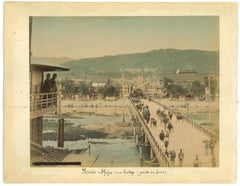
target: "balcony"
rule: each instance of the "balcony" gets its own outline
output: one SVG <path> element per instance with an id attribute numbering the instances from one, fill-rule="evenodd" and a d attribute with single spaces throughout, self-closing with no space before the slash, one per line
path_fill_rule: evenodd
<path id="1" fill-rule="evenodd" d="M 61 112 L 61 101 L 60 94 L 58 93 L 33 93 L 31 94 L 30 95 L 30 117 L 31 119 L 45 115 L 50 114 L 60 114 Z"/>

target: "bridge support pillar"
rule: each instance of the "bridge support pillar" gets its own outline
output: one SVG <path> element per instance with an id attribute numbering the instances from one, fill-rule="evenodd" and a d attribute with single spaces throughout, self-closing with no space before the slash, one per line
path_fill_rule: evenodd
<path id="1" fill-rule="evenodd" d="M 62 118 L 58 120 L 58 147 L 64 147 L 64 119 Z"/>
<path id="2" fill-rule="evenodd" d="M 151 146 L 150 147 L 150 159 L 153 159 L 154 157 L 154 153 Z"/>
<path id="3" fill-rule="evenodd" d="M 137 135 L 136 134 L 136 127 L 134 125 L 133 130 L 133 136 Z"/>
<path id="4" fill-rule="evenodd" d="M 138 134 L 136 134 L 136 142 L 137 146 L 139 142 L 138 138 Z"/>
<path id="5" fill-rule="evenodd" d="M 139 145 L 139 155 L 141 161 L 142 159 L 142 145 Z"/>
<path id="6" fill-rule="evenodd" d="M 147 137 L 148 136 L 144 135 L 144 143 L 147 143 L 148 141 Z"/>

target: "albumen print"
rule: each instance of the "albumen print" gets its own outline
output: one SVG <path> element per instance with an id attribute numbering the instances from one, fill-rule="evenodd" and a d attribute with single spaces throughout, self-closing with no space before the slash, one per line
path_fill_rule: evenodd
<path id="1" fill-rule="evenodd" d="M 8 183 L 231 183 L 236 181 L 236 107 L 237 93 L 236 89 L 237 29 L 237 6 L 233 3 L 16 3 L 8 2 L 4 6 L 4 181 Z"/>

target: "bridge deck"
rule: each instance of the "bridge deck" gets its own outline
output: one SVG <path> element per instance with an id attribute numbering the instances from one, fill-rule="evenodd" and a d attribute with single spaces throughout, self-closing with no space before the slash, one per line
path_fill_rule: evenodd
<path id="1" fill-rule="evenodd" d="M 173 132 L 170 133 L 168 151 L 175 150 L 176 153 L 175 166 L 179 166 L 178 155 L 180 149 L 183 149 L 184 154 L 183 167 L 193 167 L 193 161 L 195 160 L 195 156 L 198 155 L 202 167 L 212 167 L 212 159 L 213 155 L 211 153 L 209 148 L 207 153 L 206 153 L 204 140 L 209 140 L 209 137 L 205 134 L 192 126 L 186 123 L 186 121 L 178 121 L 174 115 L 171 121 L 173 125 Z M 158 118 L 156 114 L 158 108 L 161 108 L 161 106 L 154 102 L 151 102 L 147 100 L 142 100 L 144 105 L 148 105 L 150 110 L 151 116 L 157 120 L 157 127 L 148 125 L 147 126 L 151 132 L 161 149 L 165 151 L 164 143 L 159 139 L 159 134 L 161 130 L 164 130 L 164 126 Z M 218 166 L 219 152 L 218 144 L 215 145 L 214 151 L 214 155 L 216 163 L 216 166 Z"/>

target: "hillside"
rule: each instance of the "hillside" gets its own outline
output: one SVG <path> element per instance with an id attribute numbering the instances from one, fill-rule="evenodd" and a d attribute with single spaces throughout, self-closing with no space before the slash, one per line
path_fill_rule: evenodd
<path id="1" fill-rule="evenodd" d="M 123 63 L 124 65 L 125 77 L 129 79 L 141 75 L 147 76 L 152 74 L 161 73 L 167 73 L 165 72 L 173 73 L 177 69 L 194 69 L 199 73 L 208 72 L 217 73 L 218 75 L 219 69 L 219 52 L 217 51 L 186 50 L 166 49 L 162 49 L 158 50 L 154 50 L 149 52 L 143 53 L 125 54 L 113 56 L 107 56 L 96 58 L 92 58 L 69 61 L 63 64 L 64 65 L 70 68 L 70 71 L 62 73 L 63 77 L 74 78 L 89 78 L 93 76 L 106 76 L 112 78 L 121 78 L 121 67 Z"/>

